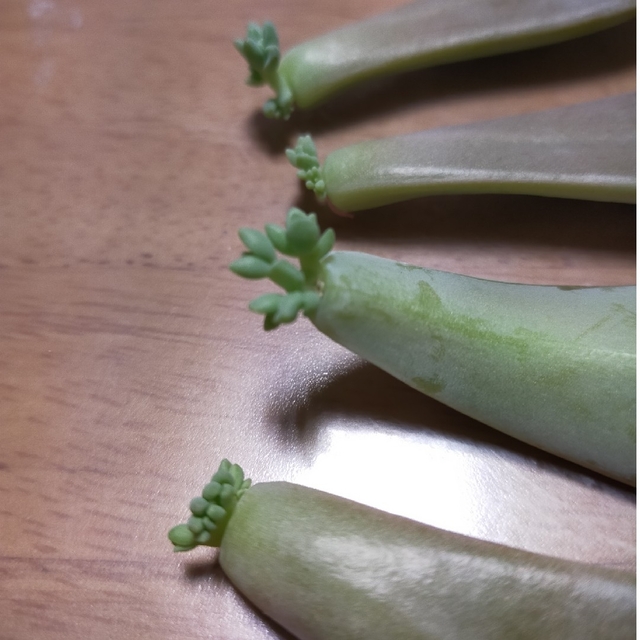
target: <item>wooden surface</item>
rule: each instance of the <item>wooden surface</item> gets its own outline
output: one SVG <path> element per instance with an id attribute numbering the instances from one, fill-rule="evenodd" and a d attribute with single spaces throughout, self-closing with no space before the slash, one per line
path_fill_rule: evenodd
<path id="1" fill-rule="evenodd" d="M 4 0 L 0 5 L 0 632 L 2 640 L 149 638 L 265 639 L 290 637 L 262 617 L 230 587 L 213 561 L 215 552 L 173 555 L 165 532 L 186 516 L 187 504 L 223 456 L 241 463 L 253 480 L 288 479 L 331 491 L 444 528 L 557 556 L 621 567 L 635 566 L 635 491 L 511 440 L 411 390 L 332 343 L 305 321 L 267 334 L 245 304 L 265 287 L 230 275 L 226 265 L 241 252 L 236 228 L 281 221 L 292 204 L 316 210 L 323 225 L 335 225 L 339 248 L 363 250 L 438 268 L 506 280 L 571 284 L 618 284 L 635 282 L 635 215 L 630 206 L 515 197 L 456 197 L 422 200 L 339 219 L 302 192 L 282 152 L 302 132 L 313 132 L 321 155 L 346 144 L 379 136 L 569 104 L 632 90 L 635 86 L 635 29 L 633 24 L 541 50 L 459 64 L 368 83 L 284 124 L 264 120 L 259 108 L 270 92 L 245 87 L 246 66 L 230 44 L 250 20 L 272 19 L 279 27 L 283 48 L 350 21 L 400 4 L 399 0 L 326 0 L 301 7 L 298 1 L 145 0 Z M 389 464 L 401 469 L 407 489 L 401 500 L 384 489 Z"/>

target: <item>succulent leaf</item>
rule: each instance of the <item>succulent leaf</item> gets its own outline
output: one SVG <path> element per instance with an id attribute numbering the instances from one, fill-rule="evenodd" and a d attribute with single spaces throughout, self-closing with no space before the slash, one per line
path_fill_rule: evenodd
<path id="1" fill-rule="evenodd" d="M 282 294 L 277 294 L 269 293 L 258 297 L 249 303 L 249 309 L 254 312 L 262 314 L 272 314 L 276 311 L 283 296 Z"/>
<path id="2" fill-rule="evenodd" d="M 331 251 L 335 243 L 335 232 L 331 227 L 322 234 L 315 246 L 313 253 L 315 258 L 319 260 Z"/>
<path id="3" fill-rule="evenodd" d="M 273 262 L 276 258 L 276 253 L 273 245 L 267 236 L 261 232 L 257 230 L 249 228 L 241 228 L 238 233 L 241 240 L 248 250 L 254 255 L 268 263 Z"/>
<path id="4" fill-rule="evenodd" d="M 302 289 L 305 283 L 305 279 L 303 273 L 293 265 L 285 260 L 278 260 L 269 271 L 269 278 L 288 292 L 296 291 Z"/>
<path id="5" fill-rule="evenodd" d="M 233 262 L 230 266 L 231 271 L 243 277 L 250 279 L 257 279 L 265 277 L 269 274 L 271 268 L 271 264 L 251 254 L 246 254 Z"/>
<path id="6" fill-rule="evenodd" d="M 314 312 L 318 306 L 320 300 L 320 296 L 317 292 L 313 291 L 305 291 L 301 296 L 301 310 L 307 315 Z"/>
<path id="7" fill-rule="evenodd" d="M 274 313 L 273 318 L 274 322 L 281 324 L 288 323 L 294 321 L 302 307 L 302 294 L 299 292 L 292 292 L 283 297 L 276 312 Z"/>

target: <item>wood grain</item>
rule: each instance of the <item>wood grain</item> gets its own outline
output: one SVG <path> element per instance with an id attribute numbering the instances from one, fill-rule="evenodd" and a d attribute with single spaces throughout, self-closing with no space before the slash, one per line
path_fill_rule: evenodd
<path id="1" fill-rule="evenodd" d="M 575 284 L 619 284 L 635 282 L 635 217 L 631 206 L 518 197 L 459 197 L 425 199 L 338 219 L 302 191 L 281 151 L 301 132 L 313 132 L 321 155 L 350 142 L 412 130 L 512 114 L 603 97 L 635 89 L 635 25 L 631 24 L 553 47 L 422 71 L 369 83 L 284 123 L 266 121 L 258 111 L 268 92 L 245 87 L 246 67 L 231 45 L 250 19 L 276 21 L 284 49 L 316 34 L 399 4 L 391 0 L 328 0 L 300 9 L 294 0 L 233 2 L 6 0 L 0 4 L 0 639 L 5 640 L 148 638 L 217 638 L 250 640 L 290 637 L 251 608 L 229 585 L 208 552 L 199 551 L 191 557 L 172 555 L 165 531 L 185 516 L 187 502 L 223 456 L 239 461 L 255 480 L 292 479 L 449 529 L 553 555 L 621 567 L 635 567 L 635 492 L 509 439 L 417 393 L 351 355 L 302 322 L 266 335 L 245 304 L 262 286 L 230 275 L 227 265 L 241 250 L 236 228 L 279 221 L 293 204 L 318 211 L 322 224 L 336 227 L 339 248 L 357 249 L 443 269 L 506 280 Z M 381 485 L 380 476 L 392 464 L 401 466 L 408 489 L 401 498 Z"/>

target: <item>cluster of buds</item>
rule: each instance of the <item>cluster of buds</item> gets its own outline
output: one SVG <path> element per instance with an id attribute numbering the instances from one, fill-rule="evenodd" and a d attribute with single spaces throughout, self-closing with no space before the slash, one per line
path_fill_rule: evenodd
<path id="1" fill-rule="evenodd" d="M 234 41 L 235 47 L 248 63 L 250 73 L 246 83 L 251 86 L 261 86 L 267 83 L 276 93 L 276 97 L 267 101 L 262 109 L 267 117 L 288 119 L 293 109 L 293 95 L 278 70 L 280 62 L 280 53 L 278 36 L 273 23 L 265 22 L 263 26 L 253 23 L 248 24 L 247 35 L 245 39 L 238 39 Z"/>
<path id="2" fill-rule="evenodd" d="M 273 329 L 281 324 L 294 321 L 300 312 L 308 316 L 314 312 L 320 301 L 318 274 L 321 259 L 330 252 L 335 241 L 335 234 L 331 228 L 321 233 L 315 213 L 307 214 L 295 207 L 288 211 L 285 228 L 274 224 L 267 224 L 264 233 L 254 229 L 243 228 L 238 233 L 247 250 L 242 256 L 230 265 L 231 271 L 243 277 L 251 279 L 268 278 L 285 290 L 285 294 L 271 293 L 260 296 L 250 303 L 249 309 L 265 315 L 265 329 Z M 299 259 L 300 269 L 287 260 L 277 258 L 277 252 Z"/>
<path id="3" fill-rule="evenodd" d="M 285 153 L 290 163 L 298 170 L 297 173 L 298 178 L 304 182 L 306 188 L 314 192 L 320 201 L 324 201 L 326 197 L 326 185 L 321 174 L 321 169 L 315 144 L 310 135 L 304 135 L 299 137 L 295 147 L 292 149 L 287 149 Z"/>
<path id="4" fill-rule="evenodd" d="M 219 546 L 227 524 L 239 500 L 251 484 L 251 479 L 244 479 L 244 472 L 239 465 L 231 463 L 226 459 L 221 462 L 218 470 L 212 477 L 210 482 L 204 487 L 201 496 L 194 498 L 190 503 L 190 508 L 192 515 L 185 524 L 181 524 L 171 529 L 169 533 L 169 539 L 173 543 L 175 551 L 188 551 L 199 545 L 205 545 L 215 547 Z"/>

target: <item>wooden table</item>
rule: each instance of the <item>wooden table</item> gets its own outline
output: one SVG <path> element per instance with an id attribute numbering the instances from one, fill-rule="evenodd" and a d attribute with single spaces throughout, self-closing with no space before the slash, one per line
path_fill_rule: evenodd
<path id="1" fill-rule="evenodd" d="M 553 555 L 620 567 L 635 565 L 635 491 L 516 442 L 413 391 L 331 342 L 304 320 L 266 335 L 245 304 L 265 287 L 233 276 L 226 267 L 242 250 L 235 230 L 281 220 L 292 204 L 316 210 L 323 226 L 334 225 L 340 249 L 357 249 L 429 266 L 491 278 L 528 282 L 603 285 L 630 283 L 635 280 L 635 216 L 631 206 L 520 197 L 440 197 L 364 212 L 351 219 L 337 218 L 302 190 L 282 152 L 302 132 L 313 132 L 322 157 L 340 146 L 374 137 L 537 110 L 621 93 L 635 88 L 635 27 L 631 24 L 549 48 L 427 70 L 364 85 L 285 123 L 264 120 L 259 108 L 269 92 L 245 87 L 246 66 L 231 45 L 250 19 L 275 21 L 284 49 L 321 32 L 400 4 L 400 0 L 324 0 L 318 3 L 202 0 L 84 0 L 5 0 L 0 6 L 0 634 L 2 640 L 149 638 L 265 639 L 290 637 L 255 611 L 226 581 L 209 550 L 173 555 L 165 532 L 186 516 L 188 502 L 224 456 L 240 463 L 255 481 L 288 478 L 445 528 Z M 400 500 L 384 487 L 391 467 L 408 489 Z"/>

